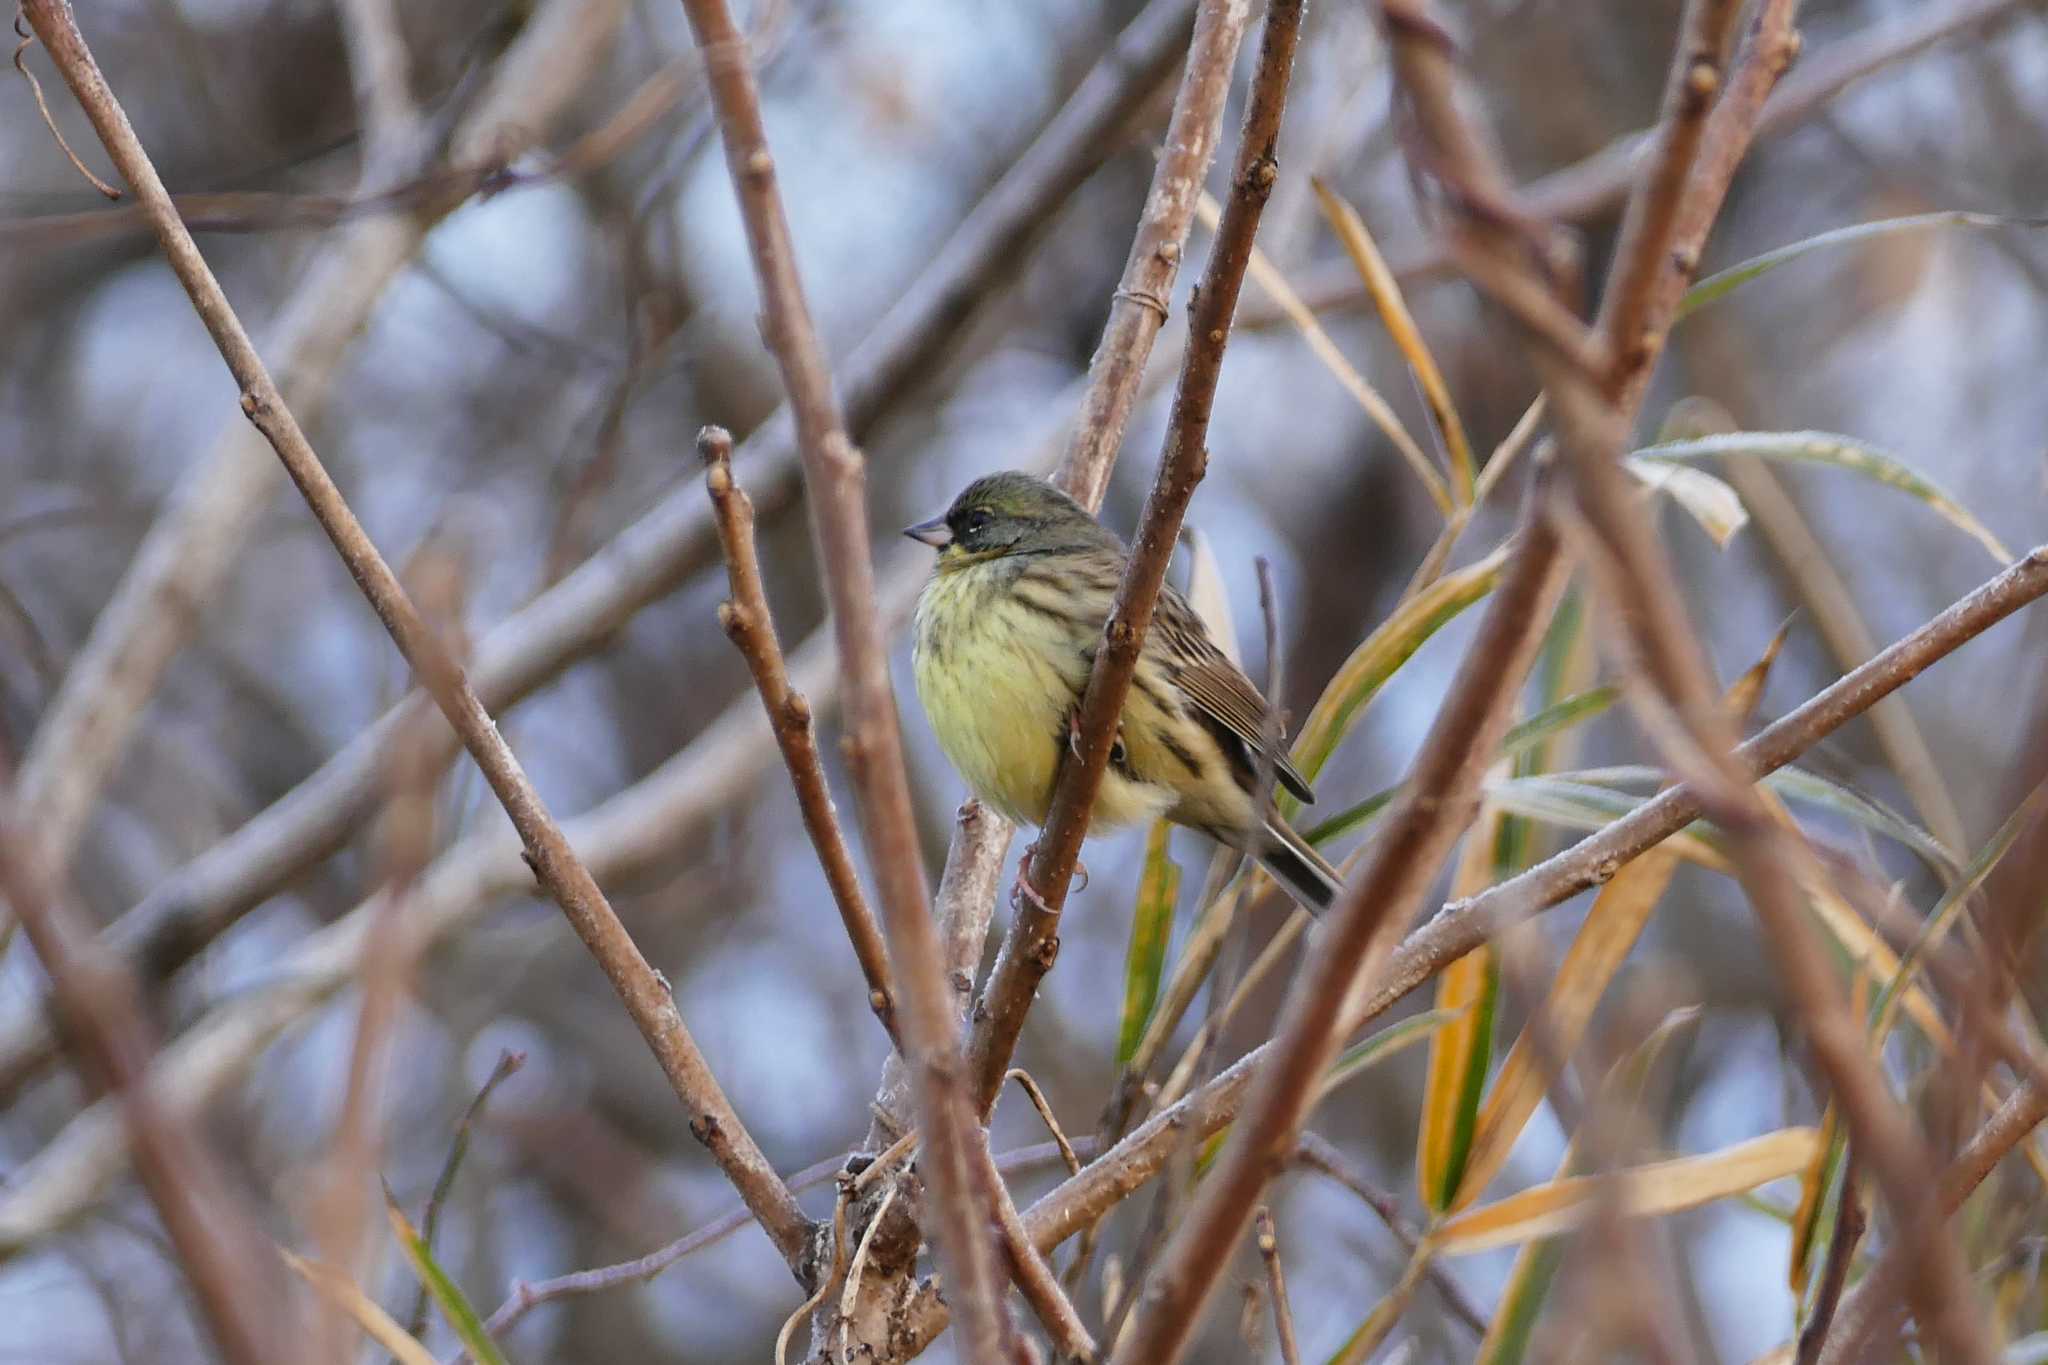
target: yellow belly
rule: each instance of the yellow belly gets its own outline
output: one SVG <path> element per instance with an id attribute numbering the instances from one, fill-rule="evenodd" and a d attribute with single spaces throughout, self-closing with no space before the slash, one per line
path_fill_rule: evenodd
<path id="1" fill-rule="evenodd" d="M 921 702 L 942 749 L 976 797 L 1012 821 L 1036 826 L 1045 822 L 1071 718 L 1086 682 L 1086 668 L 1068 625 L 1005 603 L 1005 569 L 986 563 L 935 575 L 918 602 L 913 647 L 914 678 Z M 1099 830 L 1150 821 L 1174 802 L 1171 790 L 1131 780 L 1113 770 L 1106 774 L 1092 817 L 1092 828 Z"/>

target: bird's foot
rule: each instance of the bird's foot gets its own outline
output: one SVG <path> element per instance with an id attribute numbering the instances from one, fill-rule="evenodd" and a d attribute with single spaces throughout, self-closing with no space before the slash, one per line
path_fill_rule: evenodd
<path id="1" fill-rule="evenodd" d="M 1079 759 L 1081 747 L 1081 720 L 1079 708 L 1077 705 L 1068 715 L 1066 730 L 1066 740 L 1069 753 Z M 1109 762 L 1112 767 L 1122 768 L 1127 762 L 1127 753 L 1122 726 L 1120 722 L 1111 743 Z"/>

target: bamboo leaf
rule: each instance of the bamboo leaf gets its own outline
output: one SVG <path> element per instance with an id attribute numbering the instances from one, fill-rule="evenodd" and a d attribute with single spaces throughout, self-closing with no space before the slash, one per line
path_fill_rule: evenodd
<path id="1" fill-rule="evenodd" d="M 1957 918 L 2024 829 L 2030 826 L 2048 795 L 2048 783 L 2042 783 L 2027 796 L 1965 867 L 1959 880 L 1949 887 L 1928 915 L 1901 960 L 1900 967 L 1883 985 L 1874 1009 L 1873 1041 L 1881 1045 L 1896 1019 L 1904 988 L 1908 985 L 1926 954 L 1938 947 Z"/>
<path id="2" fill-rule="evenodd" d="M 1519 1365 L 1526 1355 L 1543 1304 L 1564 1261 L 1564 1244 L 1557 1238 L 1530 1241 L 1519 1251 L 1501 1296 L 1474 1357 L 1474 1365 Z"/>
<path id="3" fill-rule="evenodd" d="M 2010 217 L 1958 211 L 1939 211 L 1845 226 L 1776 248 L 1698 281 L 1683 295 L 1673 321 L 1681 320 L 1783 264 L 1816 251 L 1868 241 L 1885 235 L 1949 226 L 1981 228 L 2008 226 L 2033 228 L 2048 225 L 2048 220 Z"/>
<path id="4" fill-rule="evenodd" d="M 1296 326 L 1313 355 L 1317 358 L 1387 438 L 1422 483 L 1438 510 L 1447 517 L 1453 512 L 1453 499 L 1436 465 L 1415 440 L 1385 398 L 1350 363 L 1282 273 L 1257 246 L 1252 247 L 1247 269 L 1254 283 L 1264 290 Z M 1204 191 L 1197 200 L 1197 213 L 1212 232 L 1220 222 L 1221 209 L 1212 195 Z"/>
<path id="5" fill-rule="evenodd" d="M 1438 1254 L 1461 1255 L 1560 1234 L 1579 1226 L 1590 1211 L 1603 1179 L 1617 1181 L 1616 1197 L 1628 1216 L 1659 1216 L 1704 1205 L 1801 1172 L 1821 1146 L 1817 1129 L 1792 1127 L 1712 1153 L 1654 1163 L 1601 1177 L 1566 1176 L 1455 1216 L 1440 1227 L 1430 1241 Z"/>
<path id="6" fill-rule="evenodd" d="M 1758 659 L 1728 688 L 1723 700 L 1724 707 L 1738 726 L 1746 726 L 1753 717 L 1772 668 L 1788 638 L 1793 618 L 1788 616 L 1775 633 Z"/>
<path id="7" fill-rule="evenodd" d="M 1570 774 L 1538 775 L 1491 780 L 1486 786 L 1486 795 L 1504 809 L 1525 817 L 1573 829 L 1595 831 L 1632 812 L 1649 798 L 1605 787 L 1585 779 L 1603 775 L 1603 770 L 1581 770 Z M 1703 867 L 1726 873 L 1731 866 L 1724 855 L 1712 844 L 1708 825 L 1697 821 L 1661 844 Z"/>
<path id="8" fill-rule="evenodd" d="M 1304 723 L 1293 747 L 1293 758 L 1303 775 L 1313 782 L 1341 740 L 1387 680 L 1442 626 L 1489 593 L 1497 582 L 1508 548 L 1503 545 L 1480 561 L 1444 577 L 1402 605 L 1359 644 L 1334 676 Z M 1292 816 L 1300 803 L 1282 794 L 1283 813 Z"/>
<path id="9" fill-rule="evenodd" d="M 1973 537 L 2001 565 L 2010 562 L 2012 555 L 1990 531 L 1948 493 L 1890 453 L 1848 436 L 1816 431 L 1740 432 L 1648 446 L 1634 453 L 1629 460 L 1681 464 L 1703 459 L 1739 455 L 1777 461 L 1813 463 L 1853 472 L 1914 497 L 1951 524 Z"/>
<path id="10" fill-rule="evenodd" d="M 1436 1008 L 1418 1013 L 1382 1029 L 1343 1052 L 1324 1079 L 1320 1096 L 1325 1097 L 1369 1068 L 1429 1038 L 1461 1015 L 1464 1011 Z"/>
<path id="11" fill-rule="evenodd" d="M 1309 829 L 1303 836 L 1313 845 L 1320 846 L 1366 825 L 1379 815 L 1404 789 L 1398 785 L 1374 794 Z"/>
<path id="12" fill-rule="evenodd" d="M 1542 1098 L 1544 1083 L 1531 1039 L 1539 1024 L 1561 1058 L 1574 1054 L 1602 995 L 1636 941 L 1675 871 L 1676 859 L 1667 847 L 1658 847 L 1624 865 L 1598 895 L 1563 960 L 1542 1009 L 1542 1021 L 1532 1021 L 1511 1047 L 1480 1110 L 1463 1183 L 1450 1207 L 1463 1208 L 1497 1175 Z"/>
<path id="13" fill-rule="evenodd" d="M 380 1347 L 400 1365 L 439 1365 L 434 1357 L 418 1340 L 411 1336 L 346 1274 L 333 1266 L 307 1260 L 284 1248 L 278 1250 L 286 1265 L 348 1316 Z"/>
<path id="14" fill-rule="evenodd" d="M 1153 823 L 1149 836 L 1128 948 L 1117 1054 L 1119 1068 L 1127 1066 L 1134 1057 L 1156 1004 L 1181 877 L 1180 867 L 1170 858 L 1170 825 L 1164 820 Z"/>
<path id="15" fill-rule="evenodd" d="M 1311 176 L 1311 184 L 1325 218 L 1345 247 L 1390 335 L 1416 377 L 1445 446 L 1460 504 L 1470 505 L 1474 498 L 1474 463 L 1471 447 L 1442 374 L 1407 306 L 1394 273 L 1385 262 L 1362 218 L 1349 203 L 1329 189 L 1320 178 Z"/>
<path id="16" fill-rule="evenodd" d="M 1436 1213 L 1449 1207 L 1464 1174 L 1491 1053 L 1494 1014 L 1499 984 L 1498 951 L 1491 942 L 1450 964 L 1438 976 L 1435 1001 L 1439 1009 L 1461 1012 L 1459 1017 L 1439 1030 L 1432 1041 L 1417 1143 L 1418 1186 L 1425 1207 Z M 1451 889 L 1453 899 L 1463 899 L 1484 890 L 1493 880 L 1495 844 L 1501 818 L 1497 809 L 1487 804 L 1466 837 Z"/>
<path id="17" fill-rule="evenodd" d="M 1653 492 L 1661 492 L 1670 497 L 1698 523 L 1719 548 L 1724 548 L 1747 523 L 1748 514 L 1735 490 L 1719 478 L 1680 464 L 1647 460 L 1640 453 L 1624 458 L 1623 466 Z"/>
<path id="18" fill-rule="evenodd" d="M 1192 524 L 1183 524 L 1182 537 L 1188 556 L 1187 599 L 1219 648 L 1232 663 L 1242 669 L 1243 661 L 1239 637 L 1231 609 L 1227 584 L 1209 538 Z"/>
<path id="19" fill-rule="evenodd" d="M 481 1318 L 454 1282 L 437 1263 L 421 1237 L 387 1189 L 386 1194 L 387 1216 L 408 1262 L 474 1361 L 479 1365 L 506 1365 L 505 1357 L 485 1329 Z"/>

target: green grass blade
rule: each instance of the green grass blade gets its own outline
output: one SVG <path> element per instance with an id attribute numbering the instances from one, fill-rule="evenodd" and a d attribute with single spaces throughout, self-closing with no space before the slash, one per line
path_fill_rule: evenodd
<path id="1" fill-rule="evenodd" d="M 2008 226 L 2035 228 L 2048 225 L 2048 220 L 2006 217 L 1959 211 L 1938 211 L 1845 226 L 1776 248 L 1696 282 L 1682 297 L 1673 321 L 1681 320 L 1778 267 L 1813 252 L 1859 243 L 1888 235 L 1940 227 L 1986 228 Z"/>
<path id="2" fill-rule="evenodd" d="M 407 1260 L 476 1365 L 507 1365 L 506 1358 L 486 1331 L 482 1319 L 454 1282 L 437 1263 L 420 1235 L 386 1189 L 387 1215 Z"/>
<path id="3" fill-rule="evenodd" d="M 1127 1066 L 1135 1055 L 1156 1004 L 1181 877 L 1180 867 L 1170 858 L 1169 824 L 1158 820 L 1150 831 L 1128 949 L 1117 1055 L 1118 1067 Z"/>

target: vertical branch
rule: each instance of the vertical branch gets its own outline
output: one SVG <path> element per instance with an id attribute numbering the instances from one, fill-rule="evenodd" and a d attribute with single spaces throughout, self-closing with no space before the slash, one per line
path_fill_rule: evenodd
<path id="1" fill-rule="evenodd" d="M 67 0 L 27 0 L 22 7 L 141 206 L 193 306 L 243 391 L 242 408 L 271 445 L 363 593 L 468 749 L 521 837 L 530 865 L 605 972 L 691 1117 L 691 1127 L 738 1190 L 799 1280 L 809 1272 L 810 1224 L 734 1111 L 684 1025 L 664 979 L 649 966 L 524 773 L 461 671 L 429 628 L 325 471 L 184 224 L 76 26 Z"/>
<path id="2" fill-rule="evenodd" d="M 714 107 L 762 298 L 764 332 L 787 391 L 804 468 L 823 587 L 829 600 L 845 694 L 844 744 L 903 999 L 903 1028 L 937 1224 L 936 1240 L 963 1323 L 970 1359 L 1006 1359 L 1015 1344 L 1001 1301 L 988 1213 L 976 1196 L 973 1162 L 976 1122 L 962 1085 L 958 1039 L 918 841 L 875 589 L 867 521 L 864 459 L 848 439 L 824 353 L 809 316 L 745 45 L 725 0 L 682 0 L 691 30 L 704 56 Z"/>
<path id="3" fill-rule="evenodd" d="M 1125 572 L 1113 602 L 1080 707 L 1072 755 L 1061 763 L 1050 810 L 1014 904 L 1013 920 L 982 998 L 970 1056 L 980 1110 L 991 1107 L 1035 992 L 1057 953 L 1059 919 L 1135 669 L 1189 501 L 1207 466 L 1206 436 L 1232 320 L 1263 208 L 1277 179 L 1277 141 L 1303 13 L 1302 0 L 1274 0 L 1270 3 L 1234 168 L 1231 197 L 1223 212 L 1207 267 L 1190 308 L 1189 343 L 1170 415 L 1166 442 Z M 1184 187 L 1191 211 L 1199 181 Z"/>
<path id="4" fill-rule="evenodd" d="M 48 887 L 12 810 L 0 809 L 0 890 L 14 908 L 49 981 L 52 1002 L 78 1055 L 81 1072 L 119 1102 L 143 1185 L 155 1205 L 217 1347 L 230 1365 L 263 1365 L 284 1358 L 285 1331 L 276 1309 L 283 1302 L 275 1264 L 192 1124 L 156 1097 L 148 1067 L 153 1050 L 132 976 L 100 946 Z"/>
<path id="5" fill-rule="evenodd" d="M 1071 442 L 1054 478 L 1059 485 L 1092 511 L 1100 506 L 1157 336 L 1168 316 L 1171 293 L 1213 154 L 1239 46 L 1251 15 L 1247 0 L 1203 0 L 1197 15 L 1187 63 L 1166 132 L 1164 144 L 1120 283 L 1114 295 L 1104 333 L 1090 364 L 1089 385 Z"/>
<path id="6" fill-rule="evenodd" d="M 809 701 L 790 685 L 787 667 L 764 590 L 755 544 L 752 502 L 732 476 L 732 437 L 715 425 L 701 430 L 696 443 L 706 465 L 706 488 L 713 507 L 732 595 L 719 611 L 720 624 L 744 658 L 758 690 L 795 789 L 800 812 L 869 989 L 870 1007 L 895 1040 L 895 1006 L 882 934 L 867 903 L 834 807 L 817 748 Z"/>
<path id="7" fill-rule="evenodd" d="M 1293 988 L 1274 1040 L 1254 1054 L 1261 1060 L 1252 1092 L 1224 1147 L 1198 1188 L 1194 1204 L 1149 1277 L 1142 1301 L 1115 1358 L 1129 1364 L 1176 1361 L 1194 1335 L 1205 1303 L 1242 1235 L 1265 1183 L 1287 1165 L 1303 1122 L 1344 1037 L 1348 1002 L 1376 971 L 1477 807 L 1479 783 L 1507 727 L 1513 700 L 1534 658 L 1565 579 L 1565 564 L 1545 503 L 1546 484 L 1540 480 L 1530 499 L 1517 547 L 1412 769 L 1404 796 L 1329 913 Z"/>
<path id="8" fill-rule="evenodd" d="M 1654 691 L 1645 724 L 1665 745 L 1735 845 L 1739 873 L 1815 1053 L 1916 1258 L 1916 1295 L 1931 1328 L 1964 1361 L 1992 1359 L 1960 1255 L 1942 1228 L 1924 1181 L 1932 1159 L 1908 1116 L 1893 1100 L 1807 924 L 1802 888 L 1822 875 L 1806 845 L 1782 830 L 1750 785 L 1699 642 L 1686 622 L 1676 581 L 1617 464 L 1671 316 L 1659 301 L 1676 297 L 1697 258 L 1697 233 L 1710 224 L 1767 93 L 1797 45 L 1790 26 L 1795 0 L 1765 0 L 1727 94 L 1710 115 L 1689 92 L 1720 86 L 1710 26 L 1733 17 L 1718 0 L 1693 0 L 1672 81 L 1674 115 L 1698 132 L 1672 127 L 1634 201 L 1629 222 L 1663 227 L 1664 239 L 1648 238 L 1645 226 L 1626 245 L 1602 321 L 1610 330 L 1604 341 L 1613 366 L 1604 376 L 1592 376 L 1540 336 L 1531 349 L 1544 379 L 1595 565 L 1635 643 L 1638 665 Z M 1395 64 L 1431 131 L 1464 151 L 1448 160 L 1452 186 L 1498 183 L 1500 171 L 1467 128 L 1453 97 L 1458 76 L 1442 42 L 1421 36 L 1435 27 L 1418 0 L 1382 0 L 1386 13 L 1406 12 L 1396 32 Z M 1527 260 L 1496 232 L 1483 239 L 1497 272 L 1535 286 Z"/>

